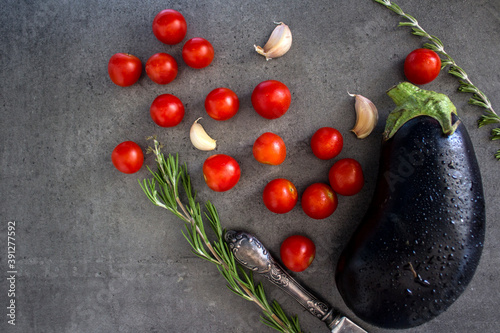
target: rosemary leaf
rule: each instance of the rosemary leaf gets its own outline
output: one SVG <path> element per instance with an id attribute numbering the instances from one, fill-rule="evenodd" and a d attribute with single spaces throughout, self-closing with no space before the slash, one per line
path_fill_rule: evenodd
<path id="1" fill-rule="evenodd" d="M 459 91 L 464 92 L 477 94 L 478 93 L 478 89 L 474 86 L 464 81 L 459 81 L 460 85 L 458 89 Z"/>
<path id="2" fill-rule="evenodd" d="M 392 4 L 394 5 L 389 8 L 394 11 L 396 13 L 400 15 L 402 14 L 400 13 L 404 13 L 403 12 L 399 6 L 395 4 Z"/>
<path id="3" fill-rule="evenodd" d="M 296 316 L 293 316 L 290 321 L 288 318 L 281 307 L 277 301 L 273 301 L 272 305 L 273 311 L 279 318 L 285 320 L 288 326 L 289 327 L 295 330 L 301 331 L 300 325 Z"/>
<path id="4" fill-rule="evenodd" d="M 226 280 L 228 284 L 226 285 L 231 289 L 235 291 L 235 292 L 239 294 L 243 297 L 248 299 L 251 300 L 249 296 L 245 294 L 241 287 L 242 285 L 241 283 L 237 283 L 233 275 L 227 269 L 222 266 L 218 266 L 217 268 Z"/>
<path id="5" fill-rule="evenodd" d="M 431 34 L 429 39 L 440 49 L 441 52 L 444 48 L 444 45 L 441 40 L 437 37 L 433 35 L 432 36 Z"/>
<path id="6" fill-rule="evenodd" d="M 486 115 L 482 115 L 478 121 L 478 127 L 482 127 L 486 125 L 498 123 L 500 123 L 500 117 L 497 116 L 492 114 L 488 114 Z"/>
<path id="7" fill-rule="evenodd" d="M 297 331 L 301 331 L 301 329 L 299 321 L 297 316 L 292 316 L 291 318 L 294 326 Z"/>
<path id="8" fill-rule="evenodd" d="M 181 230 L 181 232 L 185 238 L 194 250 L 195 246 L 192 240 L 191 232 L 189 230 L 186 225 L 186 230 L 187 231 Z"/>
<path id="9" fill-rule="evenodd" d="M 418 25 L 418 21 L 412 16 L 410 15 L 406 15 L 405 19 L 406 18 L 407 19 L 415 25 Z M 398 8 L 397 14 L 398 13 L 403 13 L 403 12 L 400 7 L 396 5 Z"/>
<path id="10" fill-rule="evenodd" d="M 256 294 L 266 307 L 267 308 L 271 308 L 268 301 L 267 300 L 263 286 L 260 282 L 259 284 L 257 284 L 255 288 L 255 292 Z M 275 314 L 276 314 L 274 311 L 272 312 Z"/>
<path id="11" fill-rule="evenodd" d="M 439 52 L 440 51 L 440 47 L 435 45 L 436 44 L 428 43 L 424 43 L 423 46 L 424 48 L 429 49 L 435 52 Z"/>
<path id="12" fill-rule="evenodd" d="M 400 27 L 407 26 L 411 27 L 414 26 L 414 23 L 410 22 L 399 22 L 398 26 Z"/>
<path id="13" fill-rule="evenodd" d="M 475 95 L 469 99 L 468 102 L 469 104 L 482 107 L 484 108 L 488 108 L 488 105 L 477 95 Z"/>
<path id="14" fill-rule="evenodd" d="M 418 28 L 414 27 L 412 29 L 413 31 L 411 32 L 415 35 L 423 37 L 425 37 L 428 35 L 425 32 Z"/>
<path id="15" fill-rule="evenodd" d="M 280 305 L 275 302 L 273 302 L 273 309 L 276 314 L 280 317 L 284 315 L 284 313 Z"/>
<path id="16" fill-rule="evenodd" d="M 227 285 L 227 288 L 232 292 L 238 296 L 242 297 L 243 298 L 248 301 L 254 301 L 251 298 L 240 292 L 232 288 L 231 286 Z M 275 329 L 279 330 L 278 328 Z"/>
<path id="17" fill-rule="evenodd" d="M 442 70 L 446 67 L 452 64 L 452 61 L 451 61 L 447 59 L 441 59 L 441 70 Z"/>
<path id="18" fill-rule="evenodd" d="M 271 328 L 279 331 L 281 330 L 280 326 L 279 326 L 271 320 L 267 318 L 265 318 L 261 316 L 260 321 L 265 325 Z"/>
<path id="19" fill-rule="evenodd" d="M 491 135 L 491 140 L 500 140 L 500 128 L 494 128 L 493 130 L 492 128 Z"/>

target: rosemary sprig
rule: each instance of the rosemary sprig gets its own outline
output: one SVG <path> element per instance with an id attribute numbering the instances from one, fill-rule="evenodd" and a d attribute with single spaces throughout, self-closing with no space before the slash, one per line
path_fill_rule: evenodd
<path id="1" fill-rule="evenodd" d="M 154 146 L 147 149 L 154 154 L 157 165 L 157 171 L 153 171 L 148 167 L 153 178 L 138 182 L 148 198 L 153 204 L 169 211 L 182 220 L 185 228 L 182 232 L 195 254 L 201 258 L 217 265 L 218 270 L 227 281 L 229 290 L 247 300 L 255 303 L 262 311 L 261 321 L 268 326 L 284 333 L 296 333 L 301 332 L 300 326 L 296 316 L 289 318 L 284 312 L 280 305 L 275 301 L 269 304 L 265 292 L 261 283 L 255 284 L 252 273 L 247 271 L 237 262 L 224 239 L 225 230 L 223 229 L 215 206 L 209 200 L 205 205 L 206 211 L 203 215 L 200 204 L 196 199 L 196 194 L 193 190 L 186 165 L 179 165 L 178 155 L 165 157 L 161 150 L 161 145 L 154 137 Z M 203 216 L 207 219 L 215 235 L 216 240 L 210 241 L 205 230 Z M 180 192 L 181 186 L 187 199 L 187 203 L 183 203 L 180 198 Z"/>
<path id="2" fill-rule="evenodd" d="M 484 114 L 478 119 L 478 128 L 489 124 L 500 123 L 500 116 L 494 110 L 487 96 L 473 84 L 467 74 L 444 49 L 444 45 L 439 38 L 426 32 L 419 24 L 417 20 L 412 16 L 406 13 L 395 3 L 389 0 L 372 0 L 391 10 L 408 21 L 399 22 L 399 26 L 404 26 L 411 27 L 413 34 L 427 39 L 429 42 L 423 44 L 424 48 L 430 49 L 442 55 L 442 69 L 449 65 L 448 73 L 458 78 L 460 83 L 458 89 L 460 92 L 473 93 L 472 97 L 469 99 L 469 103 L 486 109 Z M 498 139 L 498 133 L 499 127 L 492 131 L 491 139 L 494 140 Z M 498 150 L 494 157 L 500 160 L 500 150 Z"/>

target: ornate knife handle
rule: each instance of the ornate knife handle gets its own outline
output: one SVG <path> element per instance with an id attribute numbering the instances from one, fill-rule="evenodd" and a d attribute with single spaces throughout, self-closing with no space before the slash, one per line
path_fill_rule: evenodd
<path id="1" fill-rule="evenodd" d="M 281 288 L 290 295 L 312 314 L 323 321 L 331 329 L 335 327 L 342 316 L 338 313 L 335 313 L 331 306 L 320 300 L 309 292 L 290 276 L 274 259 L 258 239 L 247 233 L 240 231 L 227 231 L 225 235 L 225 239 L 236 259 L 240 264 L 256 273 L 261 274 L 274 284 Z"/>

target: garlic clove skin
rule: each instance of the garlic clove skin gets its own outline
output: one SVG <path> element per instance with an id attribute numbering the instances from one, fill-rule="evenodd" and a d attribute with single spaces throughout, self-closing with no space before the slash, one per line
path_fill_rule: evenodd
<path id="1" fill-rule="evenodd" d="M 216 140 L 212 139 L 206 132 L 204 128 L 198 122 L 201 118 L 201 117 L 196 120 L 191 127 L 190 132 L 190 139 L 194 147 L 198 149 L 204 151 L 208 151 L 216 149 Z"/>
<path id="2" fill-rule="evenodd" d="M 364 139 L 372 132 L 376 125 L 378 121 L 378 111 L 374 104 L 370 100 L 363 96 L 356 94 L 349 94 L 351 97 L 355 97 L 356 122 L 354 127 L 351 131 L 360 139 Z"/>
<path id="3" fill-rule="evenodd" d="M 256 52 L 266 57 L 266 61 L 275 58 L 280 57 L 287 53 L 291 47 L 292 43 L 292 36 L 290 28 L 282 22 L 274 22 L 277 24 L 266 44 L 262 47 L 254 45 Z"/>

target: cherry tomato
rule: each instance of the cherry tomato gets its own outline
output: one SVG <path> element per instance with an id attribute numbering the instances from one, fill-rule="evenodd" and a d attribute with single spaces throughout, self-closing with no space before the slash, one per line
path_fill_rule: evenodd
<path id="1" fill-rule="evenodd" d="M 284 115 L 287 111 L 291 103 L 291 93 L 286 85 L 276 80 L 270 80 L 259 83 L 255 88 L 251 96 L 251 100 L 253 107 L 259 115 L 267 119 L 275 119 Z"/>
<path id="2" fill-rule="evenodd" d="M 441 67 L 441 60 L 438 54 L 432 50 L 420 48 L 413 51 L 406 57 L 404 65 L 404 72 L 407 79 L 411 82 L 418 85 L 426 84 L 434 80 L 439 74 Z"/>
<path id="3" fill-rule="evenodd" d="M 182 56 L 185 63 L 190 67 L 198 69 L 206 67 L 211 63 L 214 57 L 214 49 L 210 42 L 202 38 L 197 37 L 191 39 L 186 42 L 182 50 Z"/>
<path id="4" fill-rule="evenodd" d="M 222 192 L 227 191 L 234 187 L 240 179 L 241 171 L 238 162 L 230 156 L 223 154 L 217 154 L 206 159 L 202 168 L 205 181 L 209 188 L 217 192 Z"/>
<path id="5" fill-rule="evenodd" d="M 129 86 L 137 82 L 141 75 L 142 71 L 142 64 L 139 58 L 135 56 L 130 54 L 120 53 L 115 53 L 110 59 L 108 63 L 108 73 L 113 83 L 120 86 L 124 87 Z"/>
<path id="6" fill-rule="evenodd" d="M 266 132 L 259 136 L 254 143 L 253 148 L 253 155 L 256 160 L 261 163 L 266 164 L 273 165 L 277 165 L 282 164 L 286 157 L 286 147 L 284 142 L 282 138 L 276 134 L 270 132 Z"/>
<path id="7" fill-rule="evenodd" d="M 173 95 L 169 94 L 162 94 L 155 98 L 151 105 L 150 109 L 150 113 L 151 117 L 156 124 L 162 127 L 173 127 L 179 124 L 182 120 L 184 116 L 185 112 L 184 106 L 179 98 Z"/>
<path id="8" fill-rule="evenodd" d="M 280 253 L 281 259 L 284 265 L 290 270 L 295 272 L 299 272 L 303 271 L 310 266 L 313 261 L 315 257 L 316 251 L 315 243 L 308 238 L 304 236 L 298 235 L 293 235 L 284 240 L 280 248 Z"/>
<path id="9" fill-rule="evenodd" d="M 355 194 L 359 192 L 362 188 L 364 184 L 364 177 L 362 169 L 360 163 L 353 159 L 349 158 L 345 158 L 338 161 L 332 166 L 329 172 L 329 181 L 332 188 L 335 192 L 341 195 L 346 196 L 350 196 Z"/>
<path id="10" fill-rule="evenodd" d="M 142 167 L 144 160 L 144 156 L 142 150 L 139 145 L 132 141 L 125 141 L 116 146 L 113 151 L 111 157 L 113 165 L 120 171 L 127 174 L 131 174 L 136 172 Z"/>
<path id="11" fill-rule="evenodd" d="M 303 211 L 310 217 L 316 219 L 323 219 L 328 217 L 333 214 L 336 209 L 338 204 L 338 200 L 337 196 L 331 187 L 325 184 L 321 183 L 314 183 L 306 188 L 306 189 L 302 195 L 301 203 Z"/>
<path id="12" fill-rule="evenodd" d="M 156 53 L 149 58 L 146 63 L 145 69 L 148 76 L 152 81 L 158 84 L 167 84 L 174 80 L 177 75 L 178 71 L 178 65 L 174 57 L 166 53 Z"/>
<path id="13" fill-rule="evenodd" d="M 166 9 L 159 12 L 154 18 L 152 28 L 153 32 L 157 39 L 166 44 L 171 45 L 177 44 L 181 42 L 184 38 L 186 34 L 187 30 L 187 26 L 186 21 L 182 14 L 175 10 L 171 9 Z"/>
<path id="14" fill-rule="evenodd" d="M 231 90 L 227 88 L 217 88 L 210 92 L 207 96 L 205 100 L 205 109 L 210 117 L 216 120 L 222 121 L 227 120 L 233 117 L 237 112 L 239 108 L 239 100 L 237 95 Z"/>
<path id="15" fill-rule="evenodd" d="M 263 194 L 263 200 L 266 207 L 272 212 L 279 214 L 283 214 L 288 212 L 292 210 L 296 204 L 298 200 L 298 194 L 296 188 L 293 183 L 286 179 L 278 178 L 269 182 L 264 189 Z"/>
<path id="16" fill-rule="evenodd" d="M 312 137 L 311 142 L 311 147 L 313 152 L 315 156 L 323 160 L 327 160 L 336 157 L 341 151 L 343 147 L 343 138 L 340 132 L 334 128 L 328 127 L 322 127 L 316 131 Z"/>

